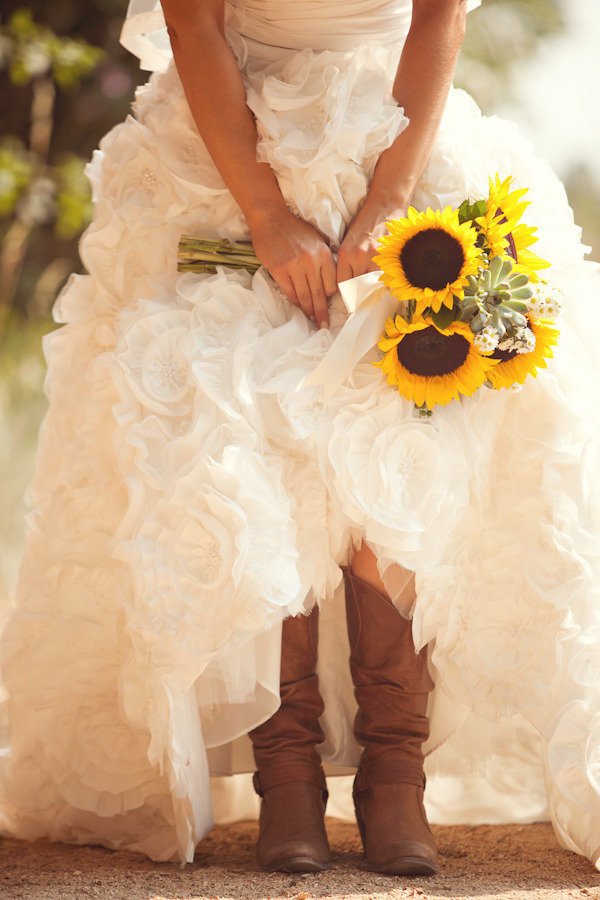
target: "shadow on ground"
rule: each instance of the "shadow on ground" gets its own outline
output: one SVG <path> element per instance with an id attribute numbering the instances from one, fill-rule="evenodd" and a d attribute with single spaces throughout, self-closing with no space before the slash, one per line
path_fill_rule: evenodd
<path id="1" fill-rule="evenodd" d="M 559 848 L 549 823 L 520 826 L 434 827 L 441 857 L 441 873 L 433 878 L 400 878 L 377 875 L 365 869 L 356 826 L 328 818 L 328 830 L 335 860 L 331 871 L 317 875 L 265 874 L 257 870 L 254 857 L 255 821 L 217 827 L 198 846 L 194 863 L 181 870 L 176 863 L 155 863 L 138 854 L 92 846 L 67 845 L 45 841 L 26 842 L 0 838 L 0 897 L 4 900 L 68 900 L 86 897 L 115 898 L 119 900 L 274 900 L 312 900 L 318 898 L 353 900 L 463 898 L 583 898 L 600 900 L 600 875 L 588 860 Z"/>

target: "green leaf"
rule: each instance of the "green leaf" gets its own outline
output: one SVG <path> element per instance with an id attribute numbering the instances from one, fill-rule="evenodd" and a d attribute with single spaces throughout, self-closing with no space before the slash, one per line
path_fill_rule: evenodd
<path id="1" fill-rule="evenodd" d="M 525 300 L 530 299 L 532 295 L 531 289 L 527 287 L 523 287 L 515 290 L 511 292 L 514 299 L 518 299 Z"/>
<path id="2" fill-rule="evenodd" d="M 470 212 L 470 205 L 468 200 L 465 200 L 460 206 L 458 210 L 459 222 L 462 224 L 472 219 Z"/>
<path id="3" fill-rule="evenodd" d="M 517 312 L 526 313 L 528 309 L 528 304 L 519 300 L 511 299 L 504 302 L 503 305 Z"/>
<path id="4" fill-rule="evenodd" d="M 529 281 L 528 277 L 526 275 L 518 273 L 510 277 L 509 282 L 511 289 L 515 289 L 523 287 L 527 285 Z"/>
<path id="5" fill-rule="evenodd" d="M 431 318 L 437 327 L 443 329 L 448 327 L 456 317 L 457 309 L 456 303 L 451 309 L 445 306 L 441 306 L 439 311 L 432 314 Z"/>
<path id="6" fill-rule="evenodd" d="M 472 221 L 486 214 L 486 200 L 479 200 L 471 203 L 466 199 L 459 208 L 459 222 L 462 224 L 466 222 Z"/>

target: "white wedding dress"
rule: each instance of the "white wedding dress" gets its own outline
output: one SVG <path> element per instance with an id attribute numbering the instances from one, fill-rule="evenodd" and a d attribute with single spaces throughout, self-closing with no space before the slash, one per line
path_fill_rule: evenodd
<path id="1" fill-rule="evenodd" d="M 324 758 L 332 790 L 330 813 L 351 816 L 348 786 L 360 753 L 351 732 L 355 707 L 348 670 L 341 567 L 361 535 L 375 548 L 392 595 L 399 564 L 416 572 L 417 601 L 411 613 L 416 647 L 427 644 L 434 683 L 427 761 L 427 810 L 435 823 L 552 820 L 561 845 L 598 861 L 600 849 L 600 374 L 595 333 L 600 290 L 598 266 L 583 260 L 584 249 L 560 182 L 509 121 L 483 117 L 468 94 L 452 89 L 433 153 L 413 199 L 416 207 L 439 207 L 486 194 L 488 177 L 498 172 L 531 189 L 527 222 L 539 226 L 539 253 L 553 262 L 552 279 L 566 290 L 555 357 L 518 393 L 482 390 L 421 420 L 366 358 L 327 402 L 316 388 L 297 388 L 323 357 L 347 316 L 339 294 L 332 299 L 332 331 L 320 331 L 283 297 L 266 271 L 177 275 L 175 254 L 180 233 L 250 239 L 245 222 L 197 133 L 172 61 L 159 7 L 134 0 L 122 39 L 154 73 L 136 95 L 133 114 L 107 134 L 89 166 L 96 213 L 80 244 L 86 275 L 73 275 L 54 306 L 58 328 L 44 338 L 49 406 L 40 434 L 37 464 L 29 492 L 28 532 L 13 605 L 1 636 L 0 833 L 130 849 L 156 860 L 189 861 L 211 824 L 257 813 L 247 774 L 253 767 L 248 732 L 277 709 L 281 619 L 318 601 L 321 607 L 320 680 L 326 702 Z M 411 0 L 227 0 L 227 38 L 238 60 L 259 132 L 258 158 L 271 163 L 289 205 L 338 244 L 365 194 L 378 156 L 408 124 L 390 90 L 411 17 Z"/>

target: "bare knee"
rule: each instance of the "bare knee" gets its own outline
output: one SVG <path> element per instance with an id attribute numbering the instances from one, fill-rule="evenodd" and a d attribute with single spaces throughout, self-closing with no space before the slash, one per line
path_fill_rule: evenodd
<path id="1" fill-rule="evenodd" d="M 377 558 L 364 541 L 353 556 L 350 565 L 350 569 L 353 574 L 383 594 L 391 600 L 390 594 L 379 573 L 377 565 Z M 394 567 L 391 580 L 393 586 L 389 589 L 394 591 L 394 603 L 399 609 L 405 610 L 407 615 L 413 607 L 416 599 L 414 572 L 399 565 Z"/>
<path id="2" fill-rule="evenodd" d="M 385 587 L 381 579 L 377 566 L 377 557 L 364 541 L 354 553 L 350 565 L 352 573 L 370 585 L 385 593 Z"/>

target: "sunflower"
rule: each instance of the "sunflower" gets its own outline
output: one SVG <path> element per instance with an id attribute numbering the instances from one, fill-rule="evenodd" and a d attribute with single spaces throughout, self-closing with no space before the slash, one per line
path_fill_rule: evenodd
<path id="1" fill-rule="evenodd" d="M 405 217 L 389 221 L 386 225 L 390 233 L 383 236 L 379 242 L 380 251 L 373 259 L 382 271 L 381 280 L 398 299 L 416 301 L 416 315 L 420 316 L 427 306 L 437 313 L 443 305 L 452 309 L 455 298 L 462 299 L 468 276 L 477 274 L 481 252 L 476 244 L 479 235 L 470 222 L 460 224 L 457 211 L 450 208 L 436 211 L 431 209 L 421 212 L 410 206 Z"/>
<path id="2" fill-rule="evenodd" d="M 509 388 L 516 384 L 523 384 L 529 374 L 536 378 L 538 368 L 546 368 L 548 358 L 553 356 L 553 347 L 558 342 L 559 330 L 554 323 L 543 319 L 538 320 L 528 317 L 528 326 L 532 331 L 535 338 L 535 348 L 529 352 L 519 353 L 515 350 L 504 350 L 496 349 L 489 358 L 497 360 L 499 364 L 487 373 L 487 377 L 494 388 Z"/>
<path id="3" fill-rule="evenodd" d="M 538 282 L 537 270 L 548 268 L 550 263 L 531 251 L 529 247 L 539 239 L 535 235 L 537 229 L 520 222 L 511 232 L 508 237 L 509 243 L 509 252 L 515 261 L 515 265 L 513 271 L 527 275 L 532 282 Z"/>
<path id="4" fill-rule="evenodd" d="M 491 258 L 502 255 L 510 255 L 515 261 L 514 271 L 526 275 L 533 281 L 537 280 L 537 270 L 549 267 L 549 263 L 531 251 L 529 247 L 538 240 L 535 234 L 537 229 L 519 222 L 530 201 L 523 200 L 528 188 L 511 190 L 513 179 L 511 175 L 502 182 L 497 174 L 495 179 L 490 178 L 488 195 L 485 214 L 474 220 L 485 238 L 485 247 Z"/>
<path id="5" fill-rule="evenodd" d="M 381 368 L 385 374 L 388 384 L 396 386 L 401 395 L 413 401 L 419 407 L 426 407 L 431 410 L 437 404 L 447 404 L 453 399 L 458 399 L 459 394 L 471 395 L 484 383 L 490 370 L 498 365 L 498 361 L 482 356 L 473 345 L 474 334 L 467 323 L 456 320 L 444 329 L 438 328 L 428 316 L 410 323 L 399 315 L 386 321 L 385 331 L 377 346 L 385 353 L 382 359 L 373 363 Z"/>

